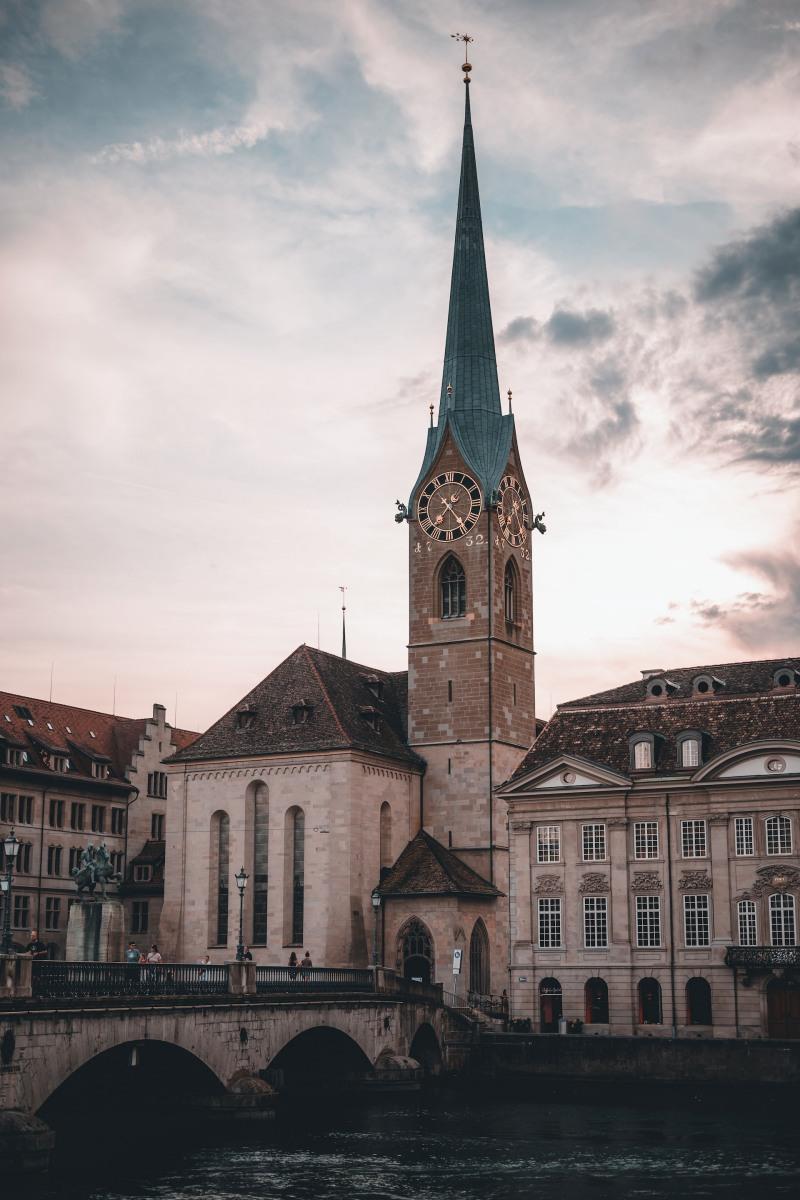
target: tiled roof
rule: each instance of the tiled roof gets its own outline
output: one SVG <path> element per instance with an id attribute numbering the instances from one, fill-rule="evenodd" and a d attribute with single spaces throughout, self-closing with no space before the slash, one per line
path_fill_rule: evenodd
<path id="1" fill-rule="evenodd" d="M 63 753 L 69 757 L 71 765 L 69 774 L 91 776 L 91 761 L 106 761 L 109 766 L 111 779 L 125 779 L 125 769 L 130 766 L 149 718 L 130 718 L 0 691 L 0 739 L 25 749 L 30 767 L 45 769 L 42 752 Z M 187 743 L 197 737 L 196 733 L 175 730 Z"/>
<path id="2" fill-rule="evenodd" d="M 658 774 L 685 772 L 678 764 L 678 736 L 690 730 L 702 733 L 704 762 L 754 741 L 800 740 L 800 693 L 795 689 L 773 689 L 774 672 L 784 665 L 800 670 L 800 662 L 797 658 L 665 670 L 658 674 L 679 686 L 666 700 L 646 701 L 644 680 L 560 706 L 513 775 L 513 780 L 568 753 L 628 775 L 631 771 L 629 737 L 640 730 L 655 734 L 655 769 Z M 691 680 L 701 674 L 711 675 L 725 684 L 717 693 L 701 698 L 691 695 Z"/>
<path id="3" fill-rule="evenodd" d="M 719 680 L 722 685 L 715 694 L 720 696 L 751 695 L 772 691 L 774 674 L 783 666 L 800 672 L 800 657 L 675 668 L 651 673 L 678 686 L 671 696 L 675 700 L 692 696 L 692 682 L 698 675 L 709 675 Z M 559 709 L 567 707 L 636 703 L 645 699 L 647 694 L 647 679 L 642 678 L 607 691 L 597 693 L 559 705 Z"/>
<path id="4" fill-rule="evenodd" d="M 273 754 L 291 754 L 349 748 L 369 751 L 422 768 L 424 762 L 406 745 L 407 673 L 387 673 L 305 645 L 295 650 L 239 702 L 187 748 L 173 756 L 173 761 L 191 761 Z"/>
<path id="5" fill-rule="evenodd" d="M 377 889 L 384 897 L 411 895 L 464 895 L 494 897 L 501 895 L 500 891 L 422 829 L 407 845 L 388 874 L 382 881 Z"/>

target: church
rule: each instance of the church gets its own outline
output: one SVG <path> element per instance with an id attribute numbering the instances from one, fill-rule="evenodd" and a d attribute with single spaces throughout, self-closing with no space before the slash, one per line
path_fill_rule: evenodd
<path id="1" fill-rule="evenodd" d="M 499 391 L 470 105 L 470 64 L 464 63 L 465 115 L 451 285 L 438 413 L 433 404 L 422 460 L 406 504 L 398 503 L 397 521 L 408 526 L 409 613 L 408 672 L 389 673 L 306 646 L 299 647 L 203 734 L 169 760 L 166 890 L 160 938 L 167 957 L 184 962 L 209 954 L 213 962 L 233 957 L 238 935 L 239 901 L 232 876 L 242 865 L 249 877 L 244 896 L 244 938 L 258 963 L 281 964 L 309 949 L 316 965 L 332 967 L 380 963 L 413 978 L 437 981 L 460 993 L 499 993 L 508 985 L 509 851 L 506 802 L 495 789 L 517 769 L 536 734 L 531 561 L 534 531 L 545 532 L 524 476 L 512 411 L 504 412 Z"/>

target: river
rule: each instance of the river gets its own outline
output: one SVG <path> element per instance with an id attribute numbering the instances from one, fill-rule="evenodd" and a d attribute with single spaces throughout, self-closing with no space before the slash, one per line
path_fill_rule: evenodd
<path id="1" fill-rule="evenodd" d="M 99 1129 L 80 1147 L 71 1139 L 50 1176 L 36 1184 L 0 1189 L 4 1200 L 291 1200 L 408 1200 L 598 1200 L 602 1198 L 760 1198 L 798 1195 L 800 1164 L 796 1095 L 763 1089 L 742 1094 L 653 1087 L 645 1091 L 596 1086 L 570 1094 L 554 1090 L 539 1099 L 477 1096 L 447 1089 L 347 1106 L 286 1107 L 273 1122 L 210 1134 L 138 1135 L 127 1120 L 115 1139 Z"/>

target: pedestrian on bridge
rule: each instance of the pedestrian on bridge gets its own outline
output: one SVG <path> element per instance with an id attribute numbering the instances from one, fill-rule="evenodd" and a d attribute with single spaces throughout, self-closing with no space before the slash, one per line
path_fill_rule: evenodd
<path id="1" fill-rule="evenodd" d="M 288 967 L 289 979 L 293 981 L 297 978 L 298 960 L 295 951 L 291 951 L 288 962 Z"/>
<path id="2" fill-rule="evenodd" d="M 304 980 L 308 978 L 308 972 L 313 966 L 312 960 L 309 952 L 307 949 L 300 965 L 300 977 Z"/>

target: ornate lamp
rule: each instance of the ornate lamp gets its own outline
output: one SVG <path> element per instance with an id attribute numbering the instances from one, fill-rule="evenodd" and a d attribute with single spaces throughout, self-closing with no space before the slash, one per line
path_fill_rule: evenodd
<path id="1" fill-rule="evenodd" d="M 244 894 L 249 876 L 242 865 L 239 872 L 234 877 L 239 893 L 239 920 L 238 939 L 236 955 L 236 961 L 244 961 L 243 924 L 243 910 Z"/>

